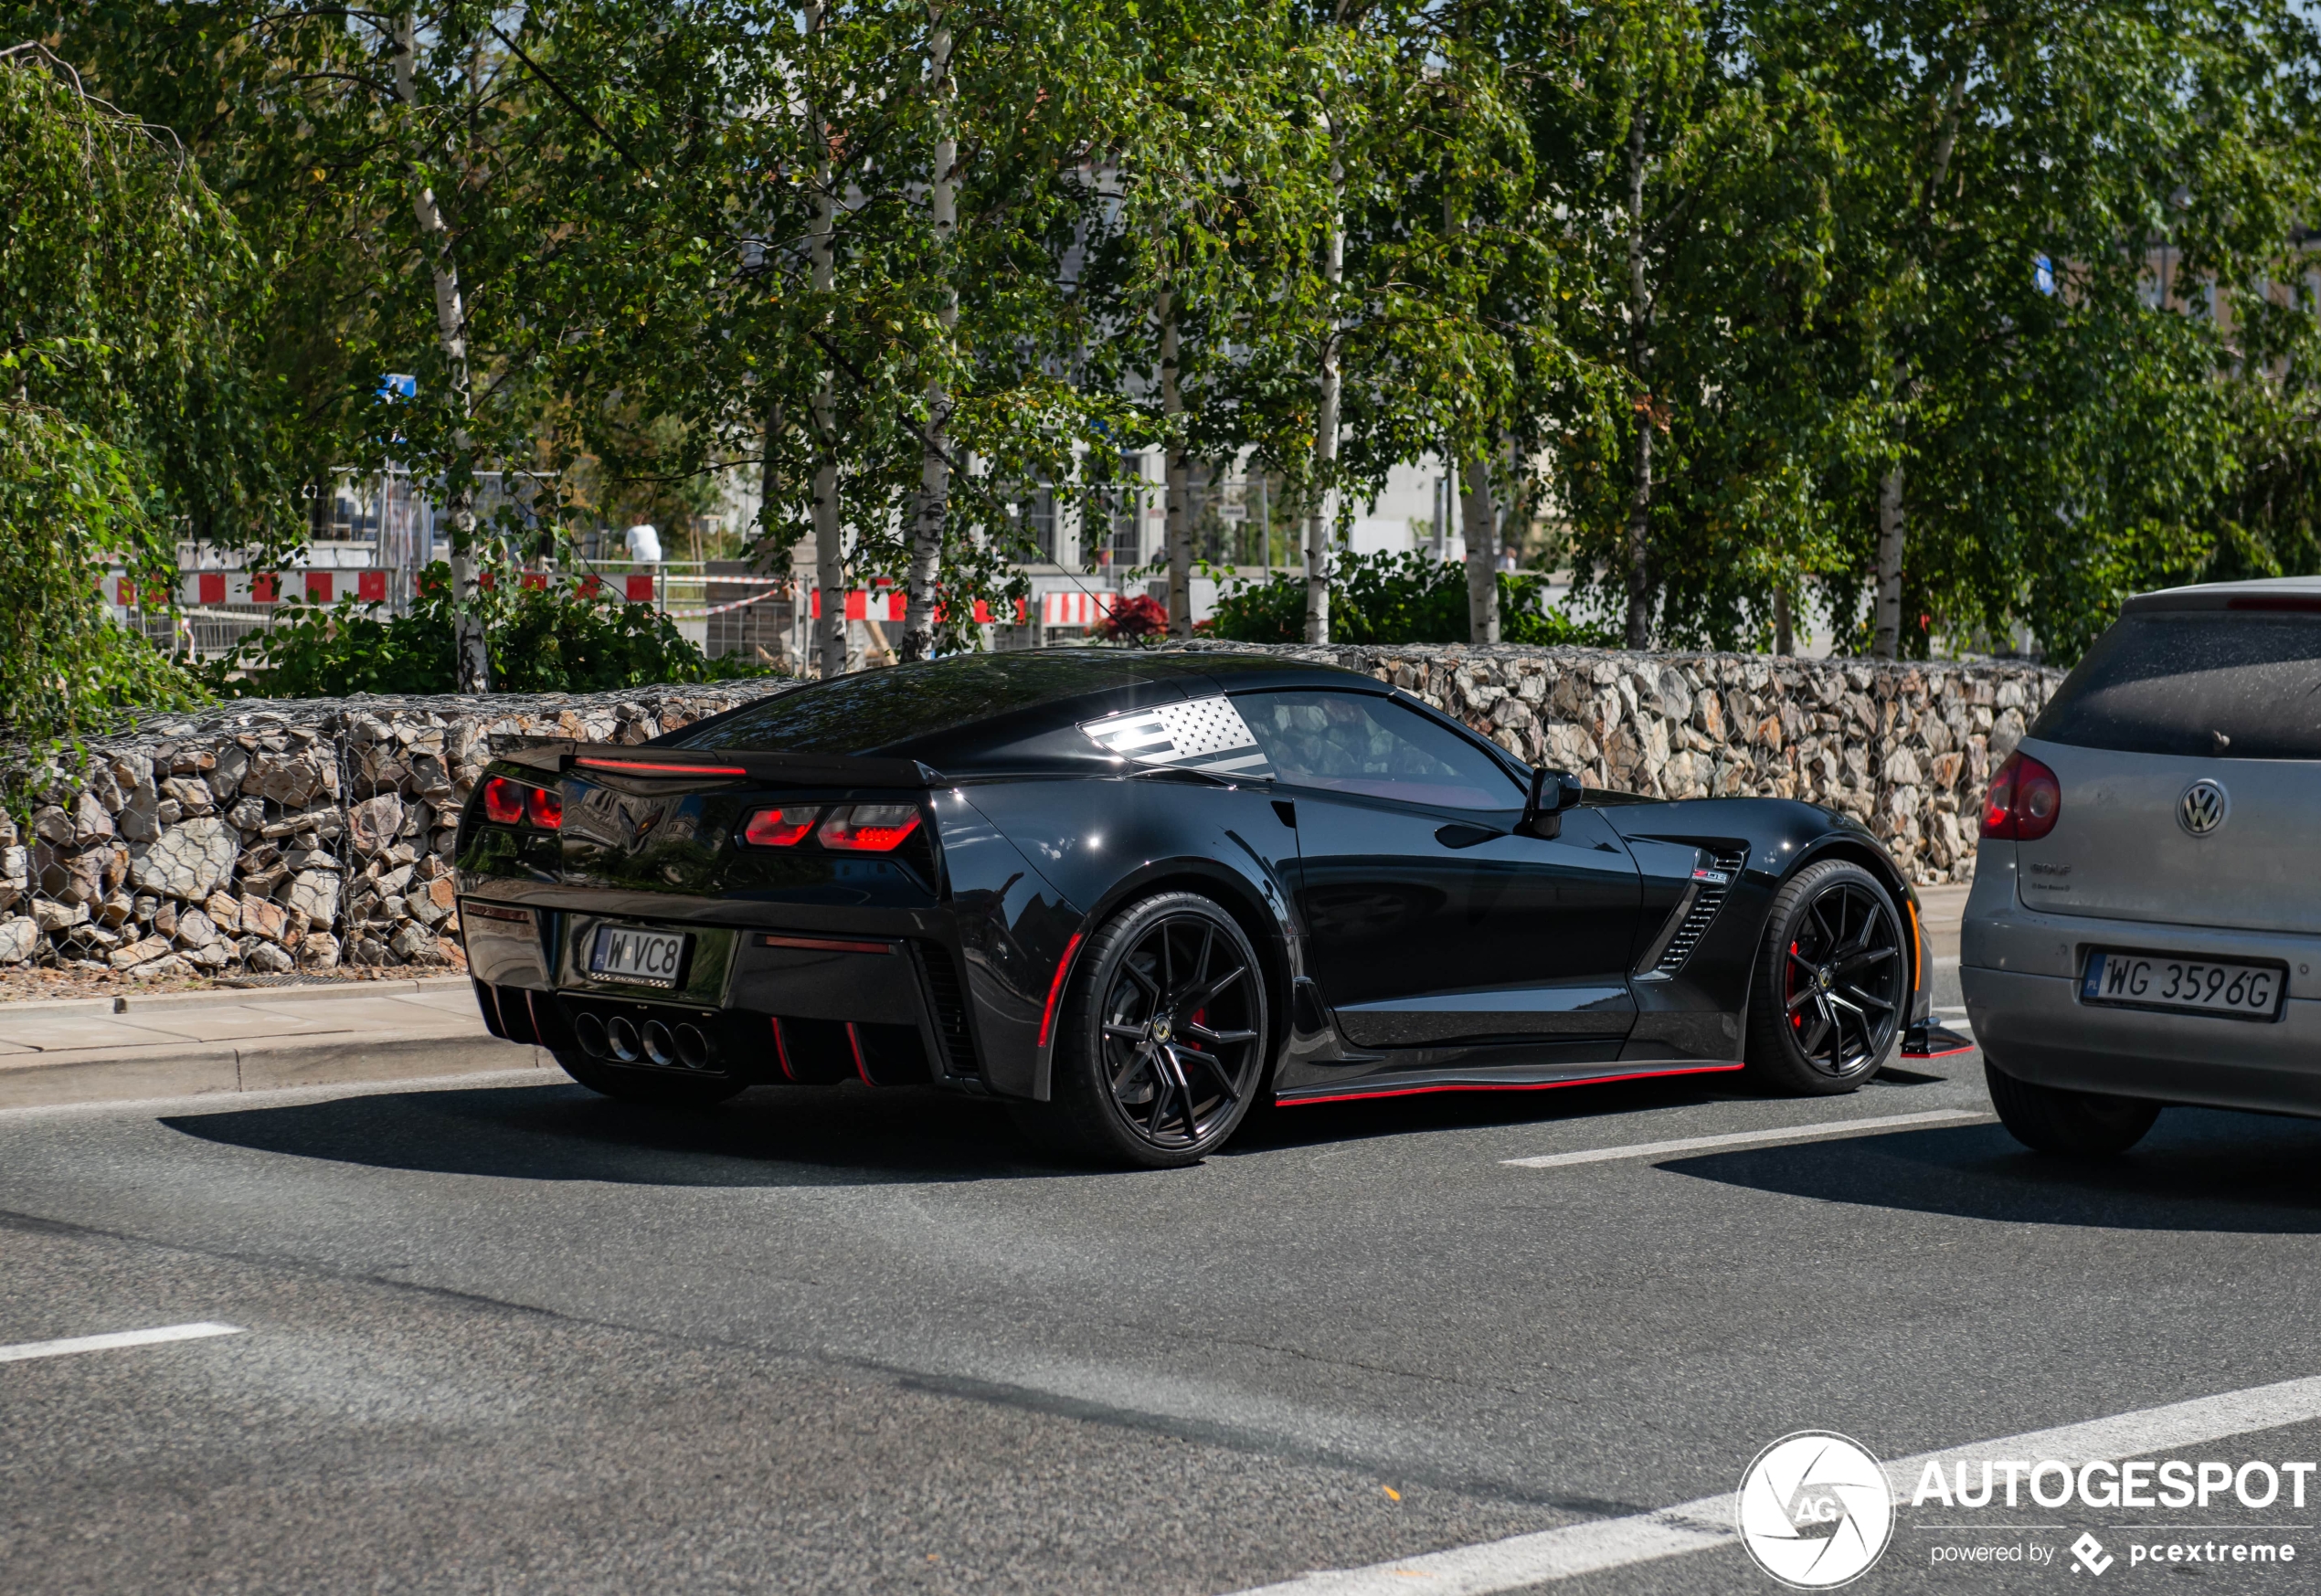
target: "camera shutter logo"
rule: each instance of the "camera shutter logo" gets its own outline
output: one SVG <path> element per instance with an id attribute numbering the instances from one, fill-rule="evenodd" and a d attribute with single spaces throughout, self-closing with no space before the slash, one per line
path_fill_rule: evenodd
<path id="1" fill-rule="evenodd" d="M 2230 797 L 2220 784 L 2210 778 L 2202 778 L 2187 788 L 2179 799 L 2178 813 L 2179 822 L 2188 832 L 2195 836 L 2205 836 L 2217 830 L 2229 816 Z"/>
<path id="2" fill-rule="evenodd" d="M 1809 1590 L 1834 1588 L 1859 1577 L 1876 1562 L 1889 1543 L 1895 1518 L 1892 1493 L 1881 1464 L 1858 1443 L 1832 1432 L 1800 1432 L 1775 1442 L 1758 1455 L 1743 1476 L 1735 1517 L 1743 1543 L 1763 1571 L 1786 1586 Z"/>

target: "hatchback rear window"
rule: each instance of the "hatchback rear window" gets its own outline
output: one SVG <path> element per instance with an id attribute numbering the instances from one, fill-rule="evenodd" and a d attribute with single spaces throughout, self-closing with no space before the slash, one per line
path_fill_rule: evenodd
<path id="1" fill-rule="evenodd" d="M 2321 615 L 2164 611 L 2126 616 L 2101 637 L 2069 676 L 2030 728 L 2030 735 L 2065 745 L 2160 755 L 2268 759 L 2321 760 Z"/>
<path id="2" fill-rule="evenodd" d="M 853 672 L 779 694 L 661 740 L 665 746 L 858 756 L 1019 710 L 1147 681 L 1152 672 L 1100 659 L 1025 653 L 964 656 L 926 664 Z"/>

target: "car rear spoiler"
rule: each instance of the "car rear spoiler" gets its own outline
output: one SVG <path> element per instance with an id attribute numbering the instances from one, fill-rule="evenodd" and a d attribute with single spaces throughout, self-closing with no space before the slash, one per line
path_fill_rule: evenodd
<path id="1" fill-rule="evenodd" d="M 521 747 L 495 747 L 494 758 L 551 775 L 645 782 L 684 782 L 692 784 L 927 788 L 945 785 L 945 777 L 918 761 L 897 758 L 618 745 L 553 738 Z"/>
<path id="2" fill-rule="evenodd" d="M 2123 614 L 2181 611 L 2241 611 L 2308 614 L 2321 612 L 2321 584 L 2306 579 L 2272 579 L 2242 583 L 2215 584 L 2167 589 L 2131 597 L 2122 604 Z"/>

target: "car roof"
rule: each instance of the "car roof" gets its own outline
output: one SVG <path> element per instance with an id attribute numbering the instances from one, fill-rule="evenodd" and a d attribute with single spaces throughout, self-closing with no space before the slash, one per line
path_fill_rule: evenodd
<path id="1" fill-rule="evenodd" d="M 1316 662 L 1229 651 L 1059 648 L 969 654 L 833 678 L 753 702 L 656 740 L 673 746 L 773 749 L 844 756 L 877 755 L 927 759 L 941 766 L 995 737 L 1003 742 L 1085 720 L 1225 691 L 1324 686 L 1383 693 L 1392 690 L 1371 676 Z"/>
<path id="2" fill-rule="evenodd" d="M 2287 576 L 2181 587 L 2134 596 L 2123 604 L 2123 614 L 2202 610 L 2298 611 L 2321 612 L 2321 576 Z"/>

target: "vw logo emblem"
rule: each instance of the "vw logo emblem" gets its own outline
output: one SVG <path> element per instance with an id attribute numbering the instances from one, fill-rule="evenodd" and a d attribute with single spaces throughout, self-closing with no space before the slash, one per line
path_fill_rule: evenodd
<path id="1" fill-rule="evenodd" d="M 2205 836 L 2218 830 L 2229 815 L 2230 798 L 2220 784 L 2211 778 L 2202 778 L 2187 788 L 2179 799 L 2178 812 L 2179 822 L 2188 832 L 2195 836 Z"/>

